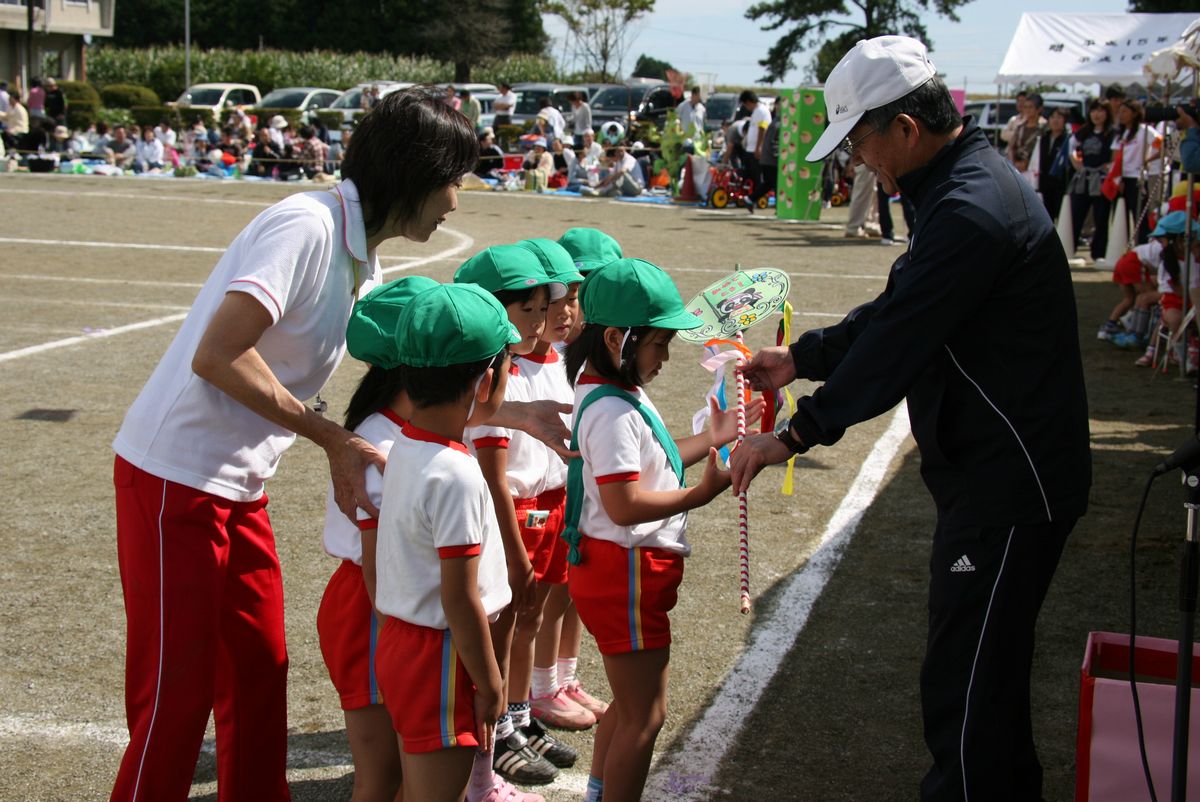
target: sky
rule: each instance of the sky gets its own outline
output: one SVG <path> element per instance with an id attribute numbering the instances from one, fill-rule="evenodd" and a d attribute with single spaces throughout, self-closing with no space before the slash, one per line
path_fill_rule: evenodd
<path id="1" fill-rule="evenodd" d="M 760 30 L 762 24 L 744 17 L 753 0 L 656 0 L 655 11 L 638 23 L 638 30 L 623 65 L 622 74 L 627 75 L 641 53 L 669 62 L 677 69 L 690 73 L 699 83 L 753 85 L 763 73 L 758 63 L 780 34 Z M 966 88 L 969 93 L 994 91 L 994 79 L 1023 12 L 1124 13 L 1128 0 L 974 0 L 959 8 L 957 24 L 929 12 L 925 22 L 933 47 L 930 57 L 951 88 Z M 546 30 L 555 40 L 555 56 L 560 55 L 565 29 L 559 19 L 547 16 L 543 18 Z M 807 51 L 793 59 L 798 66 L 786 78 L 785 85 L 799 85 L 813 53 Z"/>

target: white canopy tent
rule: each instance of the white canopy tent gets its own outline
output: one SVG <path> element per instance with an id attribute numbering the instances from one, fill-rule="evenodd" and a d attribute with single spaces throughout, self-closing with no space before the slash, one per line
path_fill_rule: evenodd
<path id="1" fill-rule="evenodd" d="M 1175 44 L 1197 18 L 1195 13 L 1155 14 L 1104 14 L 1042 13 L 1023 13 L 996 79 L 997 84 L 1069 82 L 1076 83 L 1124 83 L 1145 78 L 1143 68 L 1156 52 Z"/>

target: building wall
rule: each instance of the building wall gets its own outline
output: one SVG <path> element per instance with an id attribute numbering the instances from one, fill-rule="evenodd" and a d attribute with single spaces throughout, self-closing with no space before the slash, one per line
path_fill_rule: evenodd
<path id="1" fill-rule="evenodd" d="M 107 37 L 112 35 L 115 0 L 46 0 L 47 10 L 35 9 L 33 45 L 32 76 L 52 75 L 65 80 L 81 80 L 85 78 L 85 52 L 84 36 Z M 27 87 L 29 76 L 24 75 L 28 12 L 25 0 L 0 0 L 0 78 Z"/>

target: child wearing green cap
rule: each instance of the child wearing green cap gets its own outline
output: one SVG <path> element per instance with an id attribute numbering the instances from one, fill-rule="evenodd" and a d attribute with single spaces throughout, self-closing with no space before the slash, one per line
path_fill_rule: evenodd
<path id="1" fill-rule="evenodd" d="M 316 617 L 321 652 L 331 680 L 340 697 L 355 769 L 353 797 L 360 802 L 392 802 L 400 789 L 402 769 L 400 751 L 374 675 L 376 637 L 382 622 L 374 607 L 377 520 L 360 508 L 354 523 L 338 509 L 330 481 L 327 499 L 323 544 L 327 553 L 342 561 L 328 583 Z M 346 413 L 344 426 L 366 440 L 386 458 L 409 415 L 411 406 L 399 383 L 402 371 L 397 358 L 395 332 L 398 319 L 408 301 L 418 294 L 439 285 L 431 278 L 408 276 L 378 287 L 354 304 L 345 334 L 350 355 L 371 365 L 354 392 Z M 367 469 L 365 484 L 371 503 L 378 509 L 382 504 L 383 473 L 373 465 Z"/>
<path id="2" fill-rule="evenodd" d="M 614 697 L 598 728 L 585 801 L 630 802 L 640 799 L 655 742 L 666 713 L 667 677 L 671 637 L 668 613 L 675 606 L 685 558 L 692 550 L 685 537 L 687 511 L 705 505 L 730 485 L 730 474 L 717 466 L 717 449 L 736 438 L 736 415 L 713 406 L 709 432 L 673 441 L 643 388 L 658 375 L 669 358 L 669 344 L 675 332 L 701 325 L 686 310 L 671 279 L 658 267 L 638 259 L 618 259 L 591 273 L 580 288 L 585 326 L 579 337 L 567 347 L 567 373 L 576 378 L 572 447 L 582 454 L 569 467 L 567 524 L 564 537 L 571 544 L 569 589 L 580 616 L 599 647 Z M 701 481 L 694 488 L 685 486 L 683 468 L 708 457 Z M 761 400 L 746 409 L 749 422 L 761 417 Z"/>
<path id="3" fill-rule="evenodd" d="M 584 276 L 607 263 L 623 257 L 622 248 L 615 238 L 598 229 L 589 227 L 575 227 L 568 230 L 561 235 L 558 241 L 572 256 L 577 270 Z"/>
<path id="4" fill-rule="evenodd" d="M 537 603 L 541 614 L 540 620 L 519 620 L 514 638 L 509 698 L 527 698 L 535 728 L 539 721 L 553 727 L 577 730 L 592 727 L 608 706 L 585 691 L 576 676 L 582 629 L 567 590 L 567 547 L 562 538 L 566 497 L 566 464 L 555 455 L 550 455 L 544 491 L 538 496 L 537 507 L 549 511 L 544 528 L 521 532 L 538 577 Z M 527 377 L 533 397 L 573 404 L 574 394 L 566 373 L 562 352 L 581 327 L 578 303 L 578 287 L 584 279 L 568 249 L 549 239 L 529 239 L 516 244 L 535 254 L 550 277 L 566 283 L 567 295 L 549 304 L 546 325 L 534 351 L 514 358 L 521 375 Z"/>
<path id="5" fill-rule="evenodd" d="M 507 347 L 521 341 L 498 302 L 480 288 L 467 285 L 438 285 L 409 300 L 395 326 L 395 357 L 401 367 L 400 384 L 411 405 L 410 416 L 393 444 L 384 477 L 377 539 L 375 605 L 387 618 L 379 637 L 375 664 L 377 680 L 401 748 L 404 799 L 452 802 L 464 798 L 493 802 L 521 797 L 514 789 L 494 783 L 490 753 L 495 722 L 504 709 L 503 682 L 488 624 L 512 601 L 506 577 L 504 550 L 486 482 L 461 438 L 465 427 L 489 419 L 504 399 L 510 361 Z"/>
<path id="6" fill-rule="evenodd" d="M 477 457 L 494 502 L 507 560 L 514 605 L 493 626 L 493 636 L 507 658 L 501 661 L 508 699 L 508 711 L 497 724 L 494 771 L 512 783 L 541 784 L 554 781 L 560 769 L 573 766 L 578 754 L 531 719 L 528 691 L 532 636 L 524 637 L 531 624 L 535 633 L 540 604 L 536 583 L 545 567 L 536 550 L 527 548 L 527 538 L 535 538 L 544 530 L 551 513 L 539 503 L 552 455 L 543 443 L 517 430 L 493 426 L 478 426 L 465 434 Z M 493 246 L 469 258 L 455 273 L 455 283 L 472 283 L 495 295 L 523 339 L 509 350 L 515 355 L 528 354 L 535 347 L 544 328 L 549 302 L 566 294 L 565 283 L 551 278 L 533 251 L 514 245 Z M 520 401 L 534 401 L 527 378 L 515 367 L 508 379 L 507 398 Z M 518 628 L 522 633 L 521 649 L 513 653 L 513 634 Z"/>

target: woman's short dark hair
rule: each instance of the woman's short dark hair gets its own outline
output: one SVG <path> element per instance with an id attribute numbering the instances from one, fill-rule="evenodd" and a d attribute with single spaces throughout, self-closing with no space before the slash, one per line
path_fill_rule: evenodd
<path id="1" fill-rule="evenodd" d="M 1145 113 L 1144 106 L 1139 101 L 1130 99 L 1124 101 L 1122 105 L 1131 110 L 1134 118 L 1130 125 L 1124 131 L 1124 140 L 1132 140 L 1138 128 L 1145 119 Z"/>
<path id="2" fill-rule="evenodd" d="M 621 355 L 623 362 L 620 366 L 614 365 L 604 340 L 604 334 L 608 326 L 588 322 L 583 328 L 578 337 L 568 345 L 566 356 L 566 371 L 573 387 L 580 371 L 587 362 L 603 378 L 629 386 L 640 386 L 642 382 L 637 367 L 636 354 L 638 346 L 653 328 L 648 326 L 633 326 Z"/>
<path id="3" fill-rule="evenodd" d="M 399 222 L 408 222 L 418 216 L 427 197 L 438 189 L 451 185 L 475 167 L 479 151 L 474 129 L 463 115 L 431 95 L 431 88 L 417 86 L 386 95 L 363 119 L 355 129 L 341 166 L 341 175 L 354 181 L 363 205 L 365 226 L 368 236 L 378 232 L 392 211 L 399 209 Z"/>
<path id="4" fill-rule="evenodd" d="M 1103 129 L 1106 133 L 1113 125 L 1114 121 L 1108 104 L 1098 99 L 1093 99 L 1088 105 L 1089 122 L 1091 112 L 1098 109 L 1103 111 L 1105 115 L 1105 121 L 1103 125 Z"/>
<path id="5" fill-rule="evenodd" d="M 905 114 L 920 121 L 934 134 L 947 134 L 962 124 L 962 119 L 943 81 L 939 77 L 934 76 L 902 98 L 875 109 L 868 110 L 861 119 L 878 132 L 883 132 L 898 114 Z"/>
<path id="6" fill-rule="evenodd" d="M 499 372 L 509 352 L 507 347 L 494 357 L 480 361 L 446 366 L 418 368 L 402 366 L 400 373 L 400 386 L 407 394 L 412 404 L 417 408 L 424 408 L 456 401 L 472 390 L 480 376 L 489 368 L 495 369 L 491 388 L 493 392 L 499 380 Z"/>

